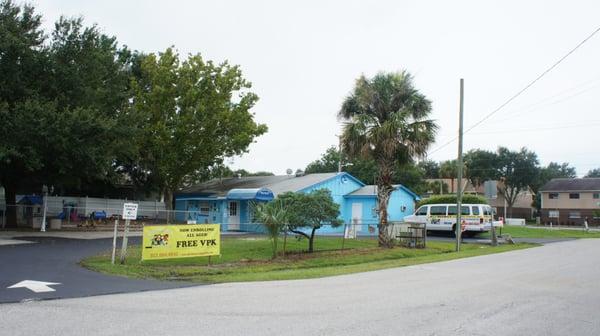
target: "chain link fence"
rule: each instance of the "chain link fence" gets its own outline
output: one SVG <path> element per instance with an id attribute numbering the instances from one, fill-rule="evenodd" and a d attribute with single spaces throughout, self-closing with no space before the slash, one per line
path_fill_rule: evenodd
<path id="1" fill-rule="evenodd" d="M 102 208 L 102 210 L 92 210 L 88 208 L 67 205 L 61 208 L 53 207 L 46 208 L 46 229 L 70 231 L 76 230 L 87 231 L 110 231 L 114 229 L 115 220 L 117 221 L 119 231 L 123 230 L 125 221 L 121 218 L 122 208 Z M 234 222 L 218 222 L 210 221 L 205 217 L 198 217 L 196 211 L 163 210 L 146 207 L 139 207 L 136 220 L 130 220 L 130 231 L 140 231 L 147 225 L 205 224 L 221 224 L 221 231 L 225 234 L 239 234 L 262 235 L 266 234 L 267 230 L 261 223 L 249 222 L 238 223 Z M 339 225 L 323 225 L 314 233 L 319 236 L 331 236 L 344 237 L 350 239 L 359 238 L 378 237 L 378 219 L 371 220 L 357 220 Z M 26 205 L 6 206 L 5 210 L 0 211 L 0 225 L 3 229 L 14 228 L 14 225 L 8 225 L 7 211 L 13 206 L 16 213 L 16 228 L 27 230 L 40 230 L 44 217 L 44 204 L 35 205 Z M 399 244 L 418 248 L 427 239 L 423 230 L 419 230 L 414 224 L 397 222 L 390 222 L 387 228 L 389 237 L 395 238 Z M 281 234 L 302 239 L 311 234 L 311 227 L 302 227 L 292 230 L 285 226 Z"/>
<path id="2" fill-rule="evenodd" d="M 61 208 L 48 206 L 46 209 L 46 228 L 53 229 L 100 228 L 114 225 L 114 221 L 124 222 L 121 217 L 123 208 L 109 208 L 105 207 L 95 210 L 88 207 L 80 207 L 67 205 Z M 44 218 L 44 204 L 24 205 L 6 205 L 4 209 L 0 211 L 0 227 L 5 228 L 10 227 L 40 229 Z M 139 207 L 136 220 L 131 221 L 132 227 L 146 225 L 169 224 L 186 224 L 190 215 L 190 211 L 163 210 L 152 207 Z M 8 223 L 8 212 L 14 209 L 16 223 Z"/>
<path id="3" fill-rule="evenodd" d="M 131 220 L 131 226 L 182 224 L 221 224 L 223 231 L 265 233 L 264 228 L 262 224 L 254 222 L 244 222 L 226 221 L 211 221 L 205 216 L 198 215 L 198 211 L 170 210 L 163 210 L 152 207 L 143 207 L 139 206 L 136 220 Z M 53 229 L 84 228 L 89 227 L 112 226 L 115 220 L 124 221 L 121 217 L 123 209 L 102 207 L 97 209 L 67 205 L 60 207 L 48 205 L 46 209 L 46 228 Z M 7 213 L 12 207 L 16 214 L 16 228 L 25 228 L 40 229 L 44 216 L 44 204 L 38 204 L 30 205 L 20 204 L 18 205 L 7 205 L 4 210 L 0 209 L 0 224 L 1 228 L 15 227 L 15 225 L 8 225 Z M 346 223 L 338 226 L 324 225 L 318 230 L 319 235 L 347 233 L 358 235 L 376 235 L 378 222 L 374 219 Z M 301 231 L 309 231 L 305 228 L 300 228 Z"/>

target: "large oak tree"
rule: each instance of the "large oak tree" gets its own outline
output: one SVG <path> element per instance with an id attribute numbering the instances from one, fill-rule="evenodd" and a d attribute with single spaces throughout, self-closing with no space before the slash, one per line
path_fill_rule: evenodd
<path id="1" fill-rule="evenodd" d="M 59 19 L 49 39 L 41 29 L 41 18 L 30 5 L 19 6 L 8 0 L 0 2 L 0 102 L 0 183 L 5 189 L 7 207 L 7 226 L 16 225 L 14 206 L 17 192 L 40 192 L 43 184 L 56 186 L 58 190 L 71 190 L 113 178 L 113 165 L 124 140 L 126 125 L 119 121 L 119 113 L 126 99 L 129 83 L 129 52 L 124 48 L 119 48 L 115 38 L 102 34 L 96 26 L 84 27 L 80 19 Z"/>
<path id="2" fill-rule="evenodd" d="M 133 82 L 133 95 L 128 111 L 129 117 L 137 121 L 136 132 L 132 133 L 133 141 L 139 152 L 128 166 L 139 174 L 146 175 L 148 180 L 153 181 L 162 193 L 168 209 L 172 207 L 173 193 L 187 181 L 196 180 L 193 175 L 202 174 L 213 165 L 222 163 L 224 158 L 244 153 L 255 138 L 268 131 L 266 126 L 255 122 L 254 115 L 250 111 L 258 99 L 257 95 L 249 91 L 251 84 L 242 75 L 240 68 L 224 62 L 219 64 L 203 59 L 199 54 L 191 55 L 181 62 L 178 54 L 170 48 L 161 53 L 146 55 L 141 62 L 139 78 Z"/>

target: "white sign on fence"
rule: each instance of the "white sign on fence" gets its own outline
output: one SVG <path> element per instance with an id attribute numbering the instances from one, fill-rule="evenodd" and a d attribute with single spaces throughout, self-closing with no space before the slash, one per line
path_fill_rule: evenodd
<path id="1" fill-rule="evenodd" d="M 351 225 L 353 224 L 346 226 L 344 232 L 344 238 L 347 239 L 356 239 L 356 225 Z"/>
<path id="2" fill-rule="evenodd" d="M 122 218 L 126 220 L 136 220 L 137 218 L 138 204 L 134 203 L 124 203 L 123 209 Z"/>

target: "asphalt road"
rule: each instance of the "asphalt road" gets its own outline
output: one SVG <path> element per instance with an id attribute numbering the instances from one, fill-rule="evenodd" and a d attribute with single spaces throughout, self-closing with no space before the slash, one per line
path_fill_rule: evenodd
<path id="1" fill-rule="evenodd" d="M 85 257 L 97 254 L 104 251 L 109 251 L 112 245 L 112 239 L 69 239 L 57 237 L 27 237 L 19 236 L 17 239 L 34 243 L 17 245 L 0 245 L 0 303 L 15 302 L 34 300 L 81 297 L 117 293 L 122 293 L 192 286 L 192 284 L 177 282 L 169 282 L 150 280 L 139 280 L 105 275 L 84 269 L 78 265 L 79 261 Z M 61 284 L 50 286 L 54 291 L 36 293 L 26 288 L 7 288 L 25 280 L 30 280 L 57 283 Z M 432 240 L 454 241 L 450 234 L 439 233 L 428 237 Z M 130 238 L 131 244 L 139 244 L 140 236 Z M 476 242 L 479 238 L 466 238 L 465 242 Z M 542 240 L 535 242 L 548 243 L 556 240 Z M 11 240 L 3 239 L 0 242 L 11 242 Z M 117 244 L 120 248 L 120 239 Z"/>
<path id="2" fill-rule="evenodd" d="M 428 335 L 600 335 L 600 240 L 575 240 L 551 244 L 536 248 L 444 262 L 317 279 L 285 281 L 220 284 L 158 291 L 0 305 L 0 332 L 9 335 L 136 335 L 149 334 L 174 335 Z"/>
<path id="3" fill-rule="evenodd" d="M 95 239 L 91 240 L 55 238 L 51 237 L 20 237 L 17 239 L 36 242 L 31 244 L 11 245 L 0 246 L 0 303 L 33 300 L 80 297 L 86 296 L 181 287 L 191 285 L 186 283 L 128 279 L 123 277 L 105 275 L 82 268 L 78 263 L 84 257 L 100 253 L 111 249 L 113 239 Z M 6 288 L 24 280 L 31 280 L 57 283 L 61 285 L 50 286 L 56 291 L 36 293 L 26 288 Z M 134 237 L 129 240 L 134 244 L 140 241 L 140 237 Z"/>

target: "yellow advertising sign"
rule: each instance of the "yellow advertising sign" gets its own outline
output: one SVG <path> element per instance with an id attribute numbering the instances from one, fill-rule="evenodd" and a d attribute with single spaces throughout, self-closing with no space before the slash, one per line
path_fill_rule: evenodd
<path id="1" fill-rule="evenodd" d="M 194 257 L 220 255 L 220 224 L 201 224 L 199 225 L 156 225 L 144 226 L 143 231 L 142 260 L 149 260 L 173 258 Z"/>

